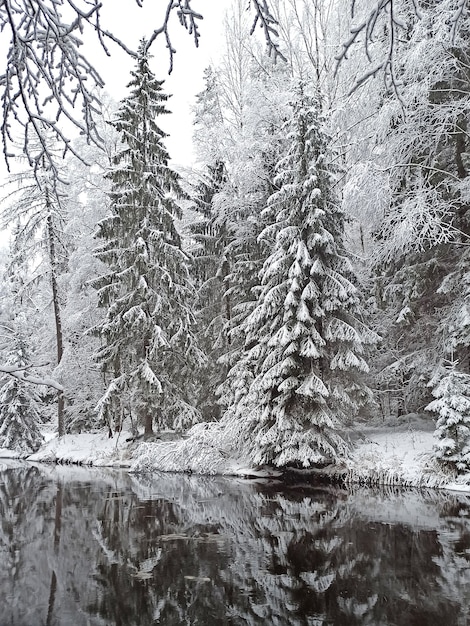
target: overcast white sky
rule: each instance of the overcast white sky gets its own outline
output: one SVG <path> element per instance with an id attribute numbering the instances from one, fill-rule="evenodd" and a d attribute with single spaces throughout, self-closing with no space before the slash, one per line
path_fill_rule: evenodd
<path id="1" fill-rule="evenodd" d="M 194 162 L 191 140 L 193 129 L 191 108 L 195 101 L 195 95 L 203 89 L 203 71 L 212 61 L 217 62 L 224 39 L 223 26 L 225 13 L 233 0 L 193 0 L 194 9 L 200 12 L 205 18 L 199 22 L 201 35 L 199 48 L 195 49 L 194 40 L 179 23 L 176 12 L 172 15 L 171 28 L 172 42 L 177 51 L 174 57 L 174 68 L 172 74 L 168 76 L 169 58 L 163 37 L 159 36 L 152 49 L 152 69 L 159 80 L 165 80 L 164 90 L 172 96 L 167 106 L 173 113 L 163 118 L 162 127 L 170 136 L 166 141 L 173 163 L 187 166 Z M 141 9 L 134 0 L 104 0 L 102 10 L 102 26 L 122 39 L 129 48 L 136 50 L 141 39 L 150 36 L 154 28 L 162 24 L 162 13 L 168 2 L 161 0 L 145 0 Z M 84 33 L 82 52 L 93 63 L 105 81 L 105 89 L 117 102 L 127 94 L 126 87 L 130 79 L 130 72 L 135 62 L 115 44 L 109 44 L 111 57 L 106 56 L 93 33 Z M 0 153 L 0 183 L 8 174 Z M 6 55 L 6 45 L 0 32 L 0 54 Z"/>

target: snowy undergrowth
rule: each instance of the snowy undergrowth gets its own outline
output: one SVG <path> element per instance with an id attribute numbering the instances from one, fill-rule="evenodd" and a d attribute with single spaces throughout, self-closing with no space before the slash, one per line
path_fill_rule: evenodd
<path id="1" fill-rule="evenodd" d="M 208 442 L 193 438 L 171 442 L 141 443 L 136 452 L 136 458 L 131 467 L 132 471 L 139 473 L 157 470 L 171 472 L 188 472 L 209 475 L 218 475 L 226 473 L 227 457 L 223 452 Z"/>
<path id="2" fill-rule="evenodd" d="M 442 469 L 433 457 L 433 447 L 436 442 L 433 430 L 395 429 L 387 428 L 363 430 L 362 438 L 357 441 L 351 456 L 346 463 L 346 470 L 338 474 L 346 483 L 356 483 L 368 485 L 393 485 L 397 486 L 443 488 L 470 491 L 470 473 L 458 476 Z"/>
<path id="3" fill-rule="evenodd" d="M 134 473 L 151 474 L 158 471 L 191 473 L 201 475 L 221 475 L 270 476 L 280 474 L 275 470 L 254 468 L 247 458 L 242 458 L 233 445 L 233 433 L 229 433 L 217 423 L 195 425 L 186 438 L 173 441 L 156 441 L 137 444 L 127 441 L 129 434 L 124 432 L 111 438 L 104 432 L 69 435 L 59 438 L 52 438 L 36 453 L 30 456 L 27 460 L 46 463 L 69 463 L 107 467 L 123 467 Z M 434 434 L 431 429 L 402 427 L 387 427 L 363 428 L 348 459 L 339 468 L 330 468 L 328 475 L 351 484 L 441 488 L 470 492 L 470 473 L 458 476 L 441 468 L 433 458 Z M 12 452 L 2 451 L 1 457 L 16 456 Z"/>
<path id="4" fill-rule="evenodd" d="M 470 491 L 470 474 L 460 476 L 443 470 L 433 459 L 433 448 L 435 440 L 432 430 L 415 430 L 411 428 L 382 428 L 363 428 L 361 438 L 357 440 L 349 458 L 337 469 L 331 468 L 328 472 L 329 476 L 350 484 L 407 486 L 408 487 L 428 487 Z M 141 472 L 163 471 L 215 475 L 256 475 L 258 471 L 251 466 L 248 459 L 238 459 L 236 452 L 217 424 L 202 424 L 193 428 L 188 439 L 164 443 L 143 443 L 137 448 L 130 471 Z M 269 474 L 269 470 L 260 470 L 261 474 Z"/>
<path id="5" fill-rule="evenodd" d="M 20 452 L 16 451 L 10 450 L 7 448 L 0 448 L 0 458 L 6 458 L 10 459 L 19 458 L 27 458 L 28 455 L 23 454 L 23 456 Z"/>
<path id="6" fill-rule="evenodd" d="M 264 475 L 266 471 L 253 468 L 248 459 L 242 459 L 230 443 L 231 437 L 225 428 L 221 427 L 220 423 L 202 423 L 194 426 L 189 432 L 187 438 L 171 442 L 143 443 L 137 448 L 134 461 L 130 470 L 137 473 L 157 471 L 178 472 L 185 472 L 203 475 Z M 269 475 L 277 475 L 280 473 L 273 470 Z"/>

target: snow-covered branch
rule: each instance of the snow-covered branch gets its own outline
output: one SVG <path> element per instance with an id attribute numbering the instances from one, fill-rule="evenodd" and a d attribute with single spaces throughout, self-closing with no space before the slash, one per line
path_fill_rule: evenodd
<path id="1" fill-rule="evenodd" d="M 379 0 L 370 12 L 355 25 L 351 27 L 349 39 L 344 43 L 342 51 L 336 58 L 338 65 L 346 59 L 348 54 L 356 43 L 362 43 L 366 57 L 372 67 L 361 75 L 351 87 L 351 92 L 363 85 L 366 81 L 380 73 L 384 75 L 397 95 L 399 94 L 396 83 L 394 62 L 397 43 L 399 39 L 398 34 L 401 29 L 406 29 L 406 25 L 395 12 L 393 0 Z M 383 30 L 387 33 L 388 43 L 384 47 L 384 52 L 378 62 L 374 60 L 374 55 L 372 49 L 377 40 L 383 39 L 383 35 L 378 34 L 384 17 L 386 25 Z M 419 17 L 418 7 L 414 0 L 410 0 L 416 9 L 414 16 Z M 352 14 L 354 18 L 355 2 L 352 2 Z"/>
<path id="2" fill-rule="evenodd" d="M 165 13 L 162 25 L 155 29 L 149 39 L 147 46 L 150 47 L 158 36 L 163 35 L 165 39 L 170 59 L 169 74 L 173 69 L 173 60 L 176 49 L 173 47 L 170 34 L 170 28 L 169 24 L 172 11 L 176 9 L 180 24 L 184 27 L 193 38 L 196 48 L 199 44 L 200 34 L 198 26 L 198 22 L 203 19 L 202 15 L 194 10 L 191 5 L 192 0 L 173 0 L 168 2 Z M 141 0 L 137 0 L 140 6 Z"/>
<path id="3" fill-rule="evenodd" d="M 21 381 L 37 385 L 44 385 L 55 389 L 59 392 L 63 392 L 64 388 L 56 381 L 49 377 L 41 377 L 28 373 L 32 366 L 28 367 L 23 367 L 4 365 L 0 365 L 0 373 L 5 373 Z"/>
<path id="4" fill-rule="evenodd" d="M 392 0 L 376 0 L 369 12 L 360 16 L 356 0 L 351 0 L 351 17 L 358 20 L 350 29 L 350 36 L 342 45 L 342 50 L 336 57 L 337 65 L 336 70 L 346 60 L 357 44 L 362 44 L 365 56 L 372 67 L 359 76 L 351 87 L 352 92 L 369 80 L 379 74 L 383 75 L 388 85 L 396 94 L 401 99 L 395 68 L 398 47 L 413 25 L 423 19 L 426 7 L 429 3 L 422 0 L 406 0 L 402 3 Z M 454 41 L 468 4 L 468 0 L 459 0 L 455 9 L 450 16 L 448 37 L 450 43 Z M 378 42 L 382 42 L 381 51 L 377 60 L 374 54 Z"/>
<path id="5" fill-rule="evenodd" d="M 7 163 L 14 154 L 10 150 L 14 142 L 14 127 L 23 126 L 23 152 L 27 155 L 31 165 L 36 167 L 45 160 L 54 166 L 49 154 L 47 136 L 51 134 L 63 145 L 64 151 L 75 152 L 63 130 L 63 121 L 69 121 L 92 142 L 99 143 L 93 119 L 98 103 L 93 91 L 94 86 L 103 86 L 103 81 L 94 67 L 78 50 L 82 44 L 80 37 L 85 24 L 89 24 L 98 32 L 104 34 L 99 25 L 100 4 L 81 1 L 82 7 L 70 0 L 65 3 L 76 18 L 70 23 L 66 23 L 62 10 L 65 1 L 55 2 L 40 0 L 33 2 L 16 2 L 5 0 L 0 6 L 0 26 L 3 37 L 10 40 L 4 73 L 0 75 L 2 114 L 1 129 L 4 155 Z M 30 153 L 29 145 L 32 136 L 38 137 L 42 145 L 42 152 L 34 157 Z M 82 112 L 79 118 L 76 113 L 77 108 Z"/>
<path id="6" fill-rule="evenodd" d="M 282 54 L 276 41 L 278 37 L 278 32 L 276 28 L 277 22 L 270 10 L 267 0 L 254 0 L 252 2 L 255 12 L 255 16 L 251 31 L 252 35 L 258 24 L 263 30 L 269 55 L 273 55 L 275 59 L 279 57 L 286 62 L 286 57 Z"/>

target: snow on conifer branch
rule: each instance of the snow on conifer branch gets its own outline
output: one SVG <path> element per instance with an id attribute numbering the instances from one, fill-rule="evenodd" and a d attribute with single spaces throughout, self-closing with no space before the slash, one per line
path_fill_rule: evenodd
<path id="1" fill-rule="evenodd" d="M 436 399 L 426 406 L 426 410 L 438 414 L 435 433 L 437 441 L 435 448 L 436 458 L 443 464 L 460 472 L 468 471 L 470 467 L 470 374 L 458 370 L 458 363 L 450 360 L 445 368 L 443 377 L 436 384 L 436 380 L 431 380 L 429 386 L 433 387 L 432 393 Z"/>

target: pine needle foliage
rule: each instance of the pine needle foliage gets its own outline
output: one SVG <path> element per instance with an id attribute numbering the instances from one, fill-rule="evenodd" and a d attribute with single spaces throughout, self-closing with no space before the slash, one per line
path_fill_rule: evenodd
<path id="1" fill-rule="evenodd" d="M 181 217 L 181 210 L 177 200 L 184 197 L 178 174 L 168 166 L 169 156 L 163 142 L 166 135 L 157 124 L 157 118 L 168 113 L 166 106 L 167 96 L 162 90 L 163 82 L 156 79 L 150 68 L 146 43 L 142 42 L 129 86 L 130 93 L 121 103 L 113 125 L 120 134 L 123 147 L 114 158 L 114 165 L 107 176 L 111 180 L 110 215 L 99 223 L 97 237 L 103 241 L 96 254 L 110 270 L 94 283 L 98 290 L 99 306 L 106 308 L 106 318 L 94 330 L 102 338 L 102 346 L 97 355 L 109 384 L 99 404 L 100 414 L 109 422 L 113 419 L 118 425 L 128 412 L 143 424 L 148 435 L 152 432 L 154 423 L 159 428 L 168 427 L 180 429 L 198 420 L 198 414 L 192 406 L 191 373 L 202 358 L 192 334 L 193 317 L 189 306 L 194 297 L 188 271 L 188 256 L 182 249 L 180 236 L 175 225 L 175 219 Z"/>
<path id="2" fill-rule="evenodd" d="M 470 468 L 470 374 L 458 370 L 456 361 L 450 361 L 447 366 L 445 374 L 434 387 L 432 392 L 436 399 L 427 405 L 427 410 L 438 414 L 435 432 L 437 443 L 434 450 L 436 459 L 444 465 L 459 472 L 468 472 Z M 430 386 L 435 382 L 431 381 Z"/>
<path id="3" fill-rule="evenodd" d="M 195 315 L 197 323 L 199 343 L 207 356 L 206 366 L 200 371 L 201 377 L 198 383 L 198 406 L 206 419 L 220 418 L 220 408 L 217 404 L 215 391 L 226 375 L 226 369 L 217 360 L 226 351 L 228 342 L 227 331 L 227 323 L 230 318 L 230 302 L 225 293 L 225 281 L 228 270 L 226 251 L 229 235 L 225 221 L 220 220 L 214 205 L 214 200 L 227 181 L 227 173 L 223 161 L 219 161 L 208 167 L 193 190 L 191 209 L 197 217 L 189 226 L 193 255 L 192 274 L 196 289 Z"/>

